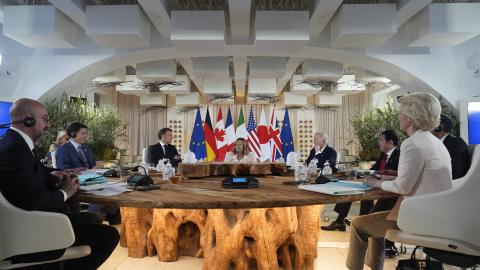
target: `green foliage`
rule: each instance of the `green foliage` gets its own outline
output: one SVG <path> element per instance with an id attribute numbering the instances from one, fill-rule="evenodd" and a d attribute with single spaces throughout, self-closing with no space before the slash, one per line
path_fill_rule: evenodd
<path id="1" fill-rule="evenodd" d="M 399 137 L 401 141 L 406 137 L 399 129 L 399 110 L 393 107 L 393 102 L 390 98 L 383 107 L 370 107 L 358 114 L 352 117 L 351 122 L 356 135 L 359 140 L 361 148 L 360 154 L 360 159 L 365 161 L 374 160 L 379 156 L 380 152 L 378 146 L 378 137 L 380 133 L 387 129 L 391 129 L 395 131 Z"/>
<path id="2" fill-rule="evenodd" d="M 48 111 L 51 122 L 51 127 L 43 136 L 41 143 L 38 147 L 39 152 L 43 155 L 48 151 L 49 145 L 53 143 L 56 139 L 57 134 L 60 130 L 65 129 L 69 122 L 77 121 L 85 124 L 88 128 L 88 139 L 87 143 L 94 153 L 96 160 L 110 160 L 114 159 L 118 150 L 114 144 L 123 129 L 121 117 L 115 108 L 105 105 L 97 106 L 88 104 L 80 99 L 76 101 L 71 101 L 67 95 L 63 95 L 61 99 L 48 100 L 45 104 Z"/>

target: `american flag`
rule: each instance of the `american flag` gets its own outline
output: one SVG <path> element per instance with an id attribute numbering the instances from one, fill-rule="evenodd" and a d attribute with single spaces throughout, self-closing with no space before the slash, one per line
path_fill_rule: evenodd
<path id="1" fill-rule="evenodd" d="M 258 137 L 256 133 L 256 125 L 253 113 L 252 108 L 250 108 L 249 119 L 247 128 L 248 136 L 249 148 L 251 152 L 253 152 L 256 156 L 258 158 L 261 156 L 260 145 Z"/>

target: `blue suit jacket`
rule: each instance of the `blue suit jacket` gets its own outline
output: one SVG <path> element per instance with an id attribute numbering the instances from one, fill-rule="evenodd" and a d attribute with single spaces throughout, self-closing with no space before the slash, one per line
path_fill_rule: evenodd
<path id="1" fill-rule="evenodd" d="M 68 142 L 64 144 L 57 148 L 56 155 L 56 164 L 58 169 L 71 169 L 75 168 L 84 167 L 90 169 L 95 166 L 96 163 L 94 158 L 93 153 L 84 143 L 81 147 L 87 159 L 87 163 L 83 163 L 81 159 L 77 150 L 69 140 Z"/>

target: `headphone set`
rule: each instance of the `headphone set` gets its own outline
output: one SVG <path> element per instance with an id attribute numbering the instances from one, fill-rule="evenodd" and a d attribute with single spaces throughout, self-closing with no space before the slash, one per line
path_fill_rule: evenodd
<path id="1" fill-rule="evenodd" d="M 1 123 L 0 128 L 8 128 L 10 125 L 15 124 L 23 123 L 24 126 L 29 127 L 33 127 L 36 123 L 36 121 L 34 117 L 26 117 L 25 119 L 17 121 L 9 122 L 11 123 L 2 124 Z"/>

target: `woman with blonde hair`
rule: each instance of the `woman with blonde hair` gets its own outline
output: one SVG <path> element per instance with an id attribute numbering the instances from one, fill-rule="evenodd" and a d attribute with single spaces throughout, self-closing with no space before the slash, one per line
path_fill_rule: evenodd
<path id="1" fill-rule="evenodd" d="M 235 143 L 234 147 L 232 151 L 227 153 L 224 162 L 238 162 L 249 163 L 253 163 L 257 162 L 257 160 L 254 153 L 249 151 L 248 142 L 243 138 L 238 138 Z"/>
<path id="2" fill-rule="evenodd" d="M 56 138 L 56 141 L 49 146 L 49 148 L 46 159 L 50 162 L 52 161 L 52 155 L 51 153 L 56 151 L 58 147 L 64 144 L 68 141 L 68 135 L 66 131 L 67 130 L 60 130 Z"/>
<path id="3" fill-rule="evenodd" d="M 438 126 L 441 112 L 439 100 L 429 93 L 413 93 L 400 98 L 400 129 L 409 136 L 401 145 L 397 177 L 383 176 L 381 180 L 370 176 L 364 180 L 365 184 L 401 195 L 392 210 L 367 215 L 354 218 L 351 223 L 350 244 L 346 264 L 349 269 L 357 270 L 364 269 L 364 262 L 373 270 L 383 269 L 385 236 L 387 230 L 393 228 L 397 229 L 397 219 L 401 201 L 417 195 L 439 192 L 450 189 L 452 185 L 450 155 L 441 141 L 429 131 Z"/>

